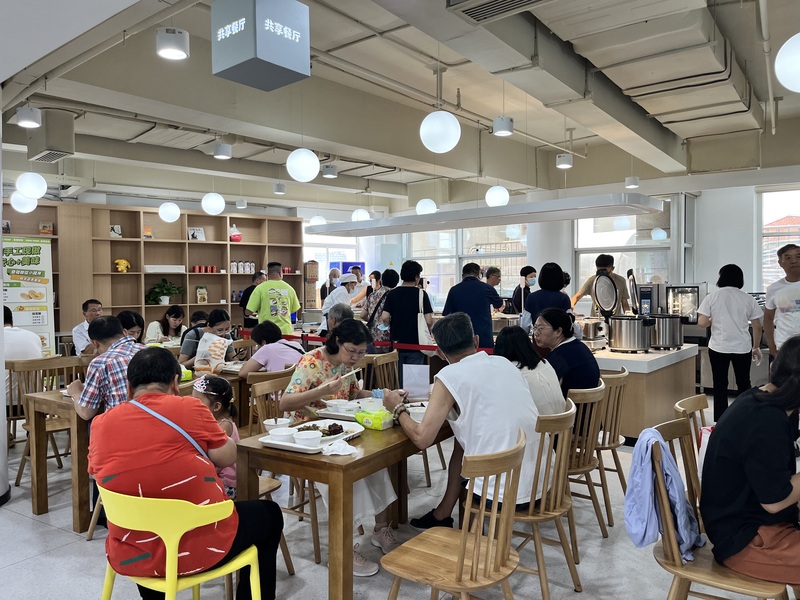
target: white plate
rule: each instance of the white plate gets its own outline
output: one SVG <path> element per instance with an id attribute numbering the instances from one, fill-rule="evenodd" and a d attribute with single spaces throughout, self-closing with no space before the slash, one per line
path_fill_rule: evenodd
<path id="1" fill-rule="evenodd" d="M 302 453 L 313 454 L 321 452 L 323 447 L 340 439 L 349 440 L 359 436 L 364 431 L 364 427 L 357 423 L 331 419 L 323 419 L 304 423 L 290 427 L 296 429 L 310 424 L 314 424 L 323 427 L 333 423 L 339 423 L 344 429 L 344 433 L 323 438 L 319 446 L 313 447 L 306 446 L 292 442 L 282 442 L 271 440 L 269 435 L 259 438 L 263 446 L 273 448 L 283 449 Z"/>
<path id="2" fill-rule="evenodd" d="M 244 363 L 240 362 L 227 362 L 223 364 L 222 372 L 231 373 L 238 373 L 241 369 Z"/>

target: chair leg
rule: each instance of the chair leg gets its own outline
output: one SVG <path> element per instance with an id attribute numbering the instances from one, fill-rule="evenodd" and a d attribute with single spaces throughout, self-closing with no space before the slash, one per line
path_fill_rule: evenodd
<path id="1" fill-rule="evenodd" d="M 598 469 L 600 477 L 600 485 L 605 506 L 608 526 L 614 526 L 614 522 L 608 485 L 606 470 L 603 462 L 602 451 L 597 450 L 596 455 L 598 459 Z"/>
<path id="2" fill-rule="evenodd" d="M 115 578 L 116 573 L 115 573 L 110 565 L 107 565 L 104 581 L 102 593 L 101 600 L 111 600 Z"/>
<path id="3" fill-rule="evenodd" d="M 401 583 L 401 577 L 395 576 L 390 589 L 388 597 L 389 600 L 396 600 L 398 596 Z"/>
<path id="4" fill-rule="evenodd" d="M 25 445 L 20 461 L 17 474 L 15 481 L 15 486 L 19 487 L 24 470 L 25 464 L 28 459 L 30 455 L 30 443 L 29 439 L 26 439 Z"/>
<path id="5" fill-rule="evenodd" d="M 615 465 L 616 471 L 618 475 L 623 492 L 626 493 L 627 489 L 626 481 L 623 469 L 622 468 L 618 453 L 616 448 L 612 448 L 611 451 L 612 455 Z"/>
<path id="6" fill-rule="evenodd" d="M 567 515 L 568 519 L 568 523 L 570 538 L 572 545 L 572 550 L 573 558 L 575 565 L 580 564 L 580 560 L 578 548 L 578 543 L 577 539 L 575 522 L 574 515 L 574 511 L 572 507 L 569 510 Z"/>
<path id="7" fill-rule="evenodd" d="M 432 587 L 431 589 L 430 600 L 438 600 L 439 593 L 438 589 Z"/>
<path id="8" fill-rule="evenodd" d="M 89 527 L 86 536 L 87 541 L 91 541 L 95 532 L 96 527 L 102 510 L 102 498 L 98 496 L 92 515 Z"/>
<path id="9" fill-rule="evenodd" d="M 667 600 L 687 600 L 691 582 L 687 579 L 685 579 L 675 576 L 673 580 L 668 593 Z"/>
<path id="10" fill-rule="evenodd" d="M 431 486 L 431 481 L 429 463 L 427 452 L 427 449 L 423 449 L 421 452 L 423 461 L 424 473 L 425 474 L 426 486 L 430 488 Z"/>
<path id="11" fill-rule="evenodd" d="M 51 446 L 54 452 L 54 458 L 56 459 L 57 465 L 59 469 L 63 468 L 63 463 L 61 459 L 61 455 L 59 452 L 54 436 L 51 432 L 48 436 Z"/>
<path id="12" fill-rule="evenodd" d="M 599 502 L 592 480 L 588 472 L 585 476 L 586 483 L 588 487 L 590 496 L 601 531 L 603 537 L 608 538 L 608 533 Z"/>
<path id="13" fill-rule="evenodd" d="M 309 481 L 308 484 L 309 490 L 309 506 L 311 518 L 312 535 L 315 563 L 320 564 L 321 560 L 321 556 L 317 513 L 316 492 L 313 482 Z"/>
<path id="14" fill-rule="evenodd" d="M 291 557 L 289 551 L 287 543 L 283 534 L 281 534 L 280 547 L 289 576 L 290 575 L 294 575 L 295 571 Z"/>
<path id="15" fill-rule="evenodd" d="M 532 523 L 532 532 L 537 563 L 538 573 L 542 595 L 542 600 L 550 600 L 549 585 L 546 570 L 545 558 L 543 552 L 542 541 L 538 523 Z"/>
<path id="16" fill-rule="evenodd" d="M 445 458 L 444 456 L 442 447 L 440 443 L 437 443 L 436 446 L 442 467 L 442 471 L 447 469 Z"/>
<path id="17" fill-rule="evenodd" d="M 575 592 L 582 592 L 582 587 L 572 554 L 569 547 L 563 524 L 560 517 L 554 520 L 559 536 L 560 541 L 573 582 Z"/>
<path id="18" fill-rule="evenodd" d="M 503 591 L 504 596 L 504 600 L 513 600 L 514 598 L 508 579 L 507 579 L 502 582 L 501 586 Z"/>
<path id="19" fill-rule="evenodd" d="M 232 573 L 228 573 L 224 575 L 224 586 L 225 600 L 233 600 L 233 578 Z M 194 594 L 194 588 L 193 591 Z"/>

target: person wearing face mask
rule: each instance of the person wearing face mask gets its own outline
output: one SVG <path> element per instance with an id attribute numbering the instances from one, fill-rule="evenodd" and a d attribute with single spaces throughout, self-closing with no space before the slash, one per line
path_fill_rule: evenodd
<path id="1" fill-rule="evenodd" d="M 322 285 L 320 289 L 320 298 L 321 302 L 324 302 L 326 298 L 333 290 L 339 286 L 340 278 L 341 274 L 339 269 L 334 268 L 329 271 L 328 281 Z"/>
<path id="2" fill-rule="evenodd" d="M 527 265 L 520 270 L 520 274 L 521 280 L 514 290 L 512 297 L 511 304 L 515 314 L 521 314 L 524 309 L 524 305 L 525 301 L 531 292 L 531 288 L 536 284 L 537 278 L 537 271 L 533 266 Z"/>
<path id="3" fill-rule="evenodd" d="M 368 299 L 373 292 L 378 290 L 382 287 L 381 272 L 376 270 L 369 274 L 369 283 L 366 289 L 366 298 Z"/>
<path id="4" fill-rule="evenodd" d="M 528 332 L 531 327 L 533 318 L 544 310 L 550 308 L 562 309 L 568 312 L 572 312 L 570 298 L 561 291 L 564 284 L 564 272 L 558 264 L 550 262 L 542 266 L 538 280 L 540 289 L 530 294 L 525 301 L 523 311 L 520 318 L 520 326 Z"/>

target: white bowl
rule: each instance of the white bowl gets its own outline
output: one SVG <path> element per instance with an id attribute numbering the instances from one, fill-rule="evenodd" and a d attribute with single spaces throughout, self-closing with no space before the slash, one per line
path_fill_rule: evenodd
<path id="1" fill-rule="evenodd" d="M 283 442 L 287 442 L 291 443 L 294 442 L 294 437 L 296 430 L 291 428 L 285 427 L 280 427 L 269 430 L 269 437 L 274 441 Z"/>
<path id="2" fill-rule="evenodd" d="M 287 428 L 291 422 L 291 419 L 287 418 L 274 418 L 270 419 L 267 419 L 263 421 L 264 426 L 266 431 L 269 432 L 274 429 L 279 428 Z"/>
<path id="3" fill-rule="evenodd" d="M 423 420 L 424 415 L 426 411 L 426 407 L 411 407 L 407 409 L 409 414 L 413 420 L 419 423 Z"/>
<path id="4" fill-rule="evenodd" d="M 298 431 L 294 433 L 294 442 L 298 444 L 310 447 L 315 447 L 319 446 L 322 436 L 322 431 Z"/>
<path id="5" fill-rule="evenodd" d="M 343 399 L 331 399 L 329 400 L 323 400 L 328 408 L 336 412 L 342 412 L 350 401 Z"/>

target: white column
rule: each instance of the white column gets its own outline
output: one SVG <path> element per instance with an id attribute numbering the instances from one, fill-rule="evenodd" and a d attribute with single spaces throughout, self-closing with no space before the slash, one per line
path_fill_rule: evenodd
<path id="1" fill-rule="evenodd" d="M 0 505 L 4 504 L 10 497 L 10 489 L 8 473 L 7 423 L 3 423 L 0 427 Z M 0 327 L 0 364 L 4 364 L 5 360 L 4 353 L 4 331 Z M 3 406 L 8 406 L 9 399 L 5 397 L 5 387 L 4 385 L 2 394 L 4 399 Z M 2 152 L 0 152 L 0 178 L 2 177 Z M 0 147 L 2 144 L 2 130 L 0 127 Z M 0 202 L 0 220 L 2 217 L 2 202 Z M 2 92 L 0 89 L 0 105 L 2 105 Z M 0 179 L 0 189 L 2 188 L 2 182 Z"/>
<path id="2" fill-rule="evenodd" d="M 565 290 L 572 295 L 576 289 L 576 270 L 574 266 L 574 220 L 527 224 L 527 263 L 538 270 L 547 262 L 554 262 L 560 265 L 563 270 L 570 273 L 572 277 L 572 284 Z"/>

